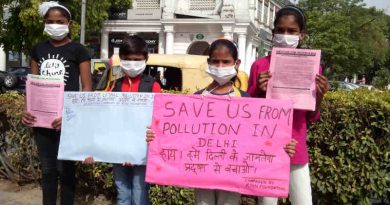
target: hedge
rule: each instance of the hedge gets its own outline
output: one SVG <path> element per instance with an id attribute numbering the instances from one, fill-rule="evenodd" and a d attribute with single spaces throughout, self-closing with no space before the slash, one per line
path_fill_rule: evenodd
<path id="1" fill-rule="evenodd" d="M 308 144 L 311 157 L 310 165 L 313 195 L 313 201 L 317 204 L 370 204 L 370 198 L 384 199 L 389 198 L 390 188 L 390 162 L 389 158 L 390 144 L 390 92 L 376 92 L 360 89 L 352 92 L 344 91 L 329 92 L 324 99 L 321 115 L 321 120 L 309 127 Z M 11 92 L 0 95 L 0 177 L 20 183 L 38 182 L 40 174 L 38 165 L 36 149 L 31 131 L 20 123 L 21 113 L 25 98 L 19 94 Z M 77 173 L 78 191 L 93 197 L 102 194 L 111 199 L 115 199 L 115 190 L 112 177 L 111 165 L 107 164 L 97 164 L 93 166 L 87 166 L 79 164 Z M 150 193 L 151 200 L 153 205 L 174 204 L 194 204 L 194 190 L 174 187 L 152 186 Z M 255 199 L 251 197 L 242 197 L 242 204 L 248 205 L 255 204 Z"/>

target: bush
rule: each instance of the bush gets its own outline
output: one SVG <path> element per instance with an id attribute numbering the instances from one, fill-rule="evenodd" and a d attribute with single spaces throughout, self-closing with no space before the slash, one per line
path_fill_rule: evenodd
<path id="1" fill-rule="evenodd" d="M 310 163 L 313 195 L 313 200 L 318 204 L 355 204 L 359 203 L 368 204 L 370 198 L 383 198 L 389 195 L 390 180 L 389 176 L 390 164 L 389 158 L 390 140 L 389 132 L 390 128 L 390 92 L 376 92 L 361 89 L 351 92 L 344 92 L 340 91 L 328 93 L 323 103 L 320 121 L 309 128 L 308 144 L 311 157 Z M 0 94 L 0 177 L 19 182 L 35 182 L 39 177 L 39 172 L 34 141 L 30 130 L 23 126 L 20 121 L 24 97 L 16 93 Z M 111 199 L 115 199 L 115 191 L 110 164 L 97 164 L 93 166 L 79 165 L 77 175 L 79 192 L 89 196 L 95 196 L 102 194 Z M 152 186 L 150 193 L 152 204 L 194 204 L 194 194 L 192 189 L 184 189 L 173 187 Z M 249 205 L 255 204 L 254 198 L 248 197 L 243 197 L 242 204 Z"/>
<path id="2" fill-rule="evenodd" d="M 31 132 L 31 130 L 25 127 L 21 122 L 21 112 L 24 107 L 24 96 L 21 95 L 15 92 L 11 92 L 6 94 L 0 94 L 0 177 L 8 179 L 14 182 L 21 183 L 35 181 L 39 179 L 40 173 L 38 167 L 37 152 Z"/>
<path id="3" fill-rule="evenodd" d="M 390 127 L 390 92 L 371 92 L 367 90 L 359 90 L 351 92 L 330 92 L 323 103 L 323 109 L 321 115 L 321 120 L 309 129 L 308 144 L 311 157 L 311 176 L 313 193 L 318 204 L 356 204 L 360 203 L 369 204 L 369 197 L 381 198 L 389 194 L 389 177 L 390 163 L 389 159 L 390 137 L 389 133 Z"/>
<path id="4" fill-rule="evenodd" d="M 373 85 L 378 88 L 382 89 L 386 88 L 386 86 L 390 85 L 390 72 L 389 68 L 383 68 L 377 71 L 376 70 L 375 77 L 373 79 Z"/>

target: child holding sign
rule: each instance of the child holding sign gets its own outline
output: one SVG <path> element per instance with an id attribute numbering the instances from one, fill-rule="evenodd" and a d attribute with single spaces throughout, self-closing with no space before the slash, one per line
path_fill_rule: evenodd
<path id="1" fill-rule="evenodd" d="M 315 111 L 294 110 L 293 125 L 293 130 L 292 137 L 298 141 L 296 149 L 296 153 L 292 159 L 290 175 L 290 191 L 289 195 L 290 200 L 293 205 L 307 205 L 312 204 L 312 202 L 309 169 L 308 165 L 309 159 L 306 144 L 306 125 L 307 121 L 313 121 L 318 119 L 320 106 L 324 95 L 329 89 L 328 81 L 327 78 L 321 75 L 316 75 L 316 107 Z M 306 20 L 304 13 L 300 8 L 293 6 L 287 6 L 278 11 L 275 17 L 273 35 L 273 47 L 298 48 L 304 37 L 305 22 Z M 264 98 L 266 95 L 268 80 L 273 76 L 269 71 L 270 61 L 271 57 L 269 55 L 254 62 L 251 69 L 251 73 L 249 81 L 249 87 L 248 91 L 251 96 Z M 269 205 L 273 205 L 277 204 L 277 198 L 264 197 L 266 198 L 259 199 L 259 204 Z"/>
<path id="2" fill-rule="evenodd" d="M 157 81 L 155 81 L 153 77 L 146 75 L 142 75 L 146 67 L 146 62 L 148 59 L 148 51 L 146 42 L 141 38 L 135 35 L 134 36 L 130 36 L 124 39 L 122 44 L 119 49 L 120 63 L 121 68 L 125 75 L 124 77 L 115 80 L 109 84 L 107 91 L 118 92 L 152 92 L 157 93 L 161 91 L 161 88 Z M 146 165 L 133 165 L 125 161 L 123 164 L 113 164 L 114 178 L 118 194 L 117 199 L 117 205 L 146 205 L 150 204 L 148 194 L 149 186 L 145 181 Z M 83 162 L 86 164 L 90 164 L 94 163 L 93 157 L 89 157 Z"/>
<path id="3" fill-rule="evenodd" d="M 245 92 L 235 87 L 233 82 L 236 77 L 238 68 L 240 64 L 240 60 L 238 58 L 238 53 L 236 45 L 232 41 L 225 39 L 220 39 L 213 42 L 210 47 L 208 63 L 209 63 L 209 67 L 207 71 L 213 79 L 214 81 L 206 88 L 196 92 L 195 94 L 225 96 L 229 96 L 248 97 L 249 95 Z M 229 191 L 218 190 L 196 189 L 195 192 L 195 204 L 200 205 L 238 205 L 240 201 L 240 193 L 228 192 Z M 295 151 L 295 142 L 294 140 L 284 148 L 290 156 L 293 156 Z M 153 141 L 155 134 L 149 127 L 147 134 L 147 141 L 149 142 Z"/>
<path id="4" fill-rule="evenodd" d="M 39 7 L 39 13 L 43 18 L 45 25 L 44 31 L 51 39 L 39 43 L 32 48 L 31 55 L 31 68 L 32 74 L 53 77 L 63 78 L 65 83 L 65 91 L 80 91 L 80 86 L 79 78 L 81 80 L 82 91 L 91 91 L 92 85 L 90 67 L 90 57 L 87 50 L 80 44 L 71 40 L 69 34 L 69 28 L 72 22 L 70 11 L 64 6 L 52 1 L 42 3 Z M 61 193 L 61 204 L 65 205 L 69 204 L 73 204 L 75 191 L 75 166 L 73 161 L 57 160 L 60 138 L 60 132 L 62 119 L 59 117 L 52 122 L 52 129 L 35 127 L 36 117 L 30 113 L 24 110 L 22 118 L 22 122 L 28 126 L 34 127 L 35 140 L 38 150 L 38 155 L 42 172 L 42 182 L 43 204 L 56 204 L 58 180 L 60 181 Z"/>

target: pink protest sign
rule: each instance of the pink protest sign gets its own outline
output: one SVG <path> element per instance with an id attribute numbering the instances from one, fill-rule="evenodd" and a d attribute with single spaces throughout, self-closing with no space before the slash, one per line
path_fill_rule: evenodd
<path id="1" fill-rule="evenodd" d="M 278 48 L 276 47 L 272 49 L 270 68 L 272 75 L 268 82 L 267 89 L 267 94 L 266 98 L 279 99 L 289 99 L 293 100 L 295 109 L 308 110 L 315 111 L 316 101 L 316 91 L 315 76 L 319 73 L 320 67 L 321 50 L 298 49 L 284 48 Z"/>
<path id="2" fill-rule="evenodd" d="M 35 75 L 29 75 L 26 82 L 26 95 L 27 111 L 36 117 L 36 121 L 33 126 L 38 127 L 48 128 L 52 129 L 52 123 L 55 118 L 61 117 L 62 113 L 64 90 L 64 84 L 63 79 L 60 79 L 51 77 Z"/>
<path id="3" fill-rule="evenodd" d="M 186 187 L 225 190 L 244 194 L 262 196 L 284 197 L 288 196 L 290 159 L 283 147 L 290 142 L 292 130 L 293 106 L 291 101 L 273 100 L 246 98 L 188 95 L 155 94 L 152 128 L 156 134 L 156 139 L 149 144 L 146 180 L 151 183 Z"/>

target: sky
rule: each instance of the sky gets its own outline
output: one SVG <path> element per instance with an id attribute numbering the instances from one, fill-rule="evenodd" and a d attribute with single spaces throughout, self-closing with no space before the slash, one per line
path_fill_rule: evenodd
<path id="1" fill-rule="evenodd" d="M 380 9 L 383 9 L 385 12 L 386 13 L 390 15 L 390 0 L 364 0 L 364 4 L 365 3 L 369 6 L 374 6 Z"/>

